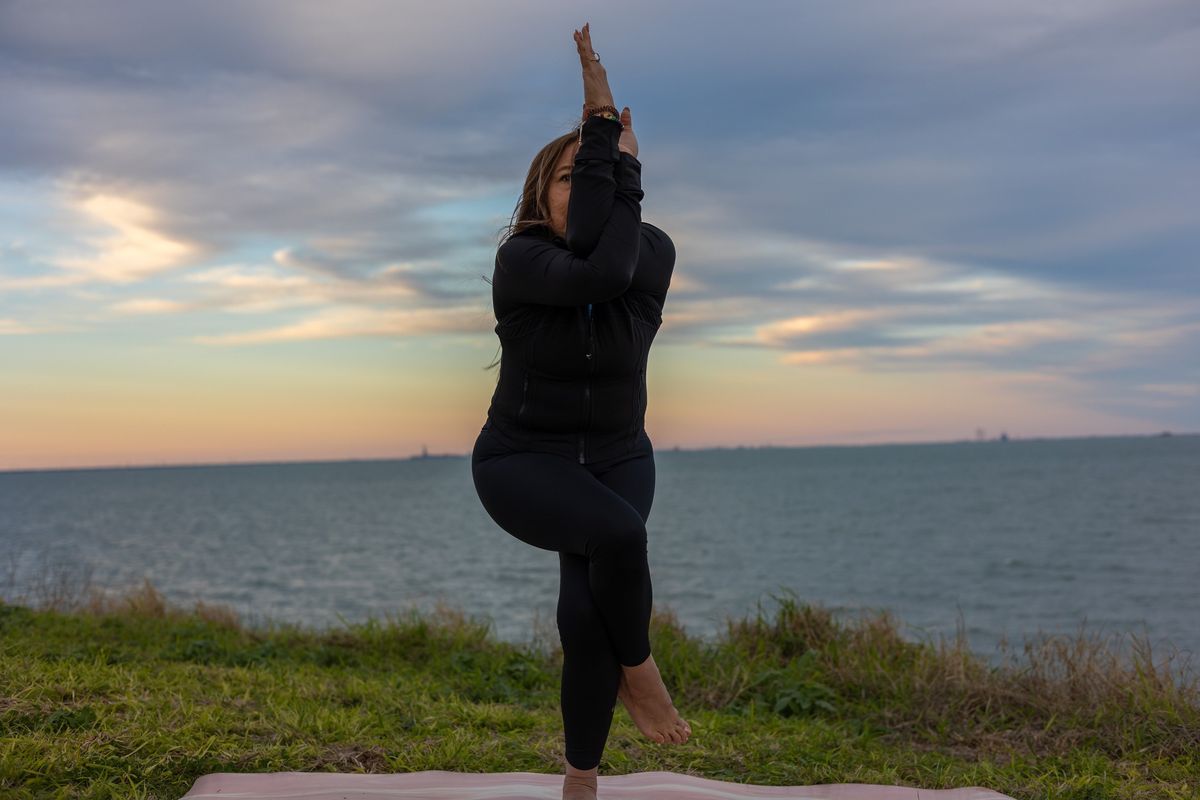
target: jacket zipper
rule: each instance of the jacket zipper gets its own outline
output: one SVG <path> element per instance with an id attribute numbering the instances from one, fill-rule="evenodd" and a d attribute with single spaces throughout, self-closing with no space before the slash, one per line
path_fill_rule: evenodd
<path id="1" fill-rule="evenodd" d="M 585 380 L 584 394 L 585 416 L 583 428 L 579 437 L 579 464 L 586 464 L 586 432 L 590 426 L 590 377 Z M 589 303 L 587 309 L 588 322 L 587 341 L 585 357 L 588 361 L 587 370 L 589 376 L 592 370 L 594 349 L 592 315 L 592 307 Z"/>
<path id="2" fill-rule="evenodd" d="M 517 413 L 517 424 L 519 425 L 526 406 L 528 379 L 528 373 L 524 373 L 522 396 L 522 401 Z"/>
<path id="3" fill-rule="evenodd" d="M 642 387 L 642 383 L 644 379 L 644 367 L 638 369 L 638 372 L 634 382 L 635 386 L 634 401 L 632 406 L 634 423 L 631 427 L 630 442 L 631 447 L 635 444 L 640 431 L 640 426 L 637 425 L 638 411 L 640 407 L 643 394 Z"/>
<path id="4" fill-rule="evenodd" d="M 644 394 L 645 368 L 639 368 L 639 372 L 637 382 L 637 400 L 635 406 L 635 415 L 640 409 L 643 399 Z"/>

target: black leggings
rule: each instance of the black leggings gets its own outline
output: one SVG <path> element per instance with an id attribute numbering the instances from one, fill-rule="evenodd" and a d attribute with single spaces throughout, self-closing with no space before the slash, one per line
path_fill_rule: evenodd
<path id="1" fill-rule="evenodd" d="M 565 456 L 509 449 L 486 428 L 479 433 L 471 456 L 474 486 L 486 511 L 501 528 L 529 545 L 559 553 L 561 579 L 556 616 L 564 657 L 560 695 L 567 762 L 578 769 L 591 769 L 599 764 L 614 713 L 622 665 L 635 666 L 651 655 L 648 631 L 652 602 L 652 589 L 647 557 L 646 523 L 654 496 L 655 468 L 652 444 L 643 430 L 633 453 L 585 465 Z"/>

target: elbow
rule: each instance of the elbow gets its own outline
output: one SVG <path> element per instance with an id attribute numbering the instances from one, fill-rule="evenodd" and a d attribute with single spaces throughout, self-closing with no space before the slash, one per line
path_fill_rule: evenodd
<path id="1" fill-rule="evenodd" d="M 614 299 L 626 293 L 632 284 L 634 275 L 633 271 L 616 273 L 609 281 L 606 290 L 606 300 Z"/>
<path id="2" fill-rule="evenodd" d="M 597 236 L 587 235 L 568 226 L 565 237 L 565 243 L 568 250 L 580 257 L 587 258 L 594 249 L 597 242 Z"/>
<path id="3" fill-rule="evenodd" d="M 607 302 L 625 294 L 633 283 L 634 273 L 633 269 L 627 270 L 611 270 L 600 273 L 604 277 L 596 284 L 596 299 L 592 302 Z"/>

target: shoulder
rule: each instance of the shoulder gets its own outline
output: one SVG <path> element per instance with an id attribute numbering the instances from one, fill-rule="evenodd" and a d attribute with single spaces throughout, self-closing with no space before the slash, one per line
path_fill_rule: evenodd
<path id="1" fill-rule="evenodd" d="M 674 266 L 676 258 L 676 250 L 672 240 L 666 232 L 651 223 L 643 222 L 641 233 L 642 244 L 640 258 L 646 259 L 653 267 L 655 271 L 663 275 L 669 276 Z"/>
<path id="2" fill-rule="evenodd" d="M 649 243 L 655 253 L 659 255 L 665 260 L 673 261 L 675 256 L 675 248 L 673 242 L 667 233 L 660 228 L 650 223 L 643 221 L 641 225 L 642 240 Z"/>
<path id="3" fill-rule="evenodd" d="M 522 233 L 511 236 L 500 245 L 496 252 L 496 265 L 502 269 L 510 269 L 515 267 L 535 252 L 550 246 L 550 242 L 543 237 Z"/>
<path id="4" fill-rule="evenodd" d="M 641 226 L 644 233 L 650 233 L 665 238 L 669 238 L 665 232 L 660 228 L 649 222 L 642 220 Z"/>

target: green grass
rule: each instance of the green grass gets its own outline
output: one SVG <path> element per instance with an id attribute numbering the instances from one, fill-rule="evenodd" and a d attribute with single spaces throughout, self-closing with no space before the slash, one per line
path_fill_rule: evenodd
<path id="1" fill-rule="evenodd" d="M 204 773 L 281 771 L 402 772 L 432 769 L 472 772 L 563 772 L 562 733 L 558 700 L 561 651 L 553 632 L 520 646 L 492 639 L 489 623 L 443 606 L 425 616 L 413 611 L 321 632 L 273 622 L 250 629 L 230 609 L 199 604 L 190 610 L 171 607 L 150 583 L 117 597 L 89 587 L 83 601 L 59 587 L 42 603 L 0 602 L 0 795 L 4 798 L 178 798 Z M 1177 676 L 1135 635 L 1131 652 L 1095 637 L 1040 636 L 993 668 L 969 651 L 961 627 L 953 640 L 914 642 L 901 637 L 899 623 L 885 611 L 845 619 L 784 593 L 774 613 L 728 621 L 722 635 L 710 643 L 687 636 L 671 613 L 657 610 L 650 632 L 657 664 L 693 735 L 685 745 L 657 744 L 643 737 L 618 705 L 600 774 L 661 770 L 767 785 L 863 782 L 942 788 L 979 784 L 1019 798 L 1194 798 L 1200 796 L 1200 690 L 1189 669 Z"/>

